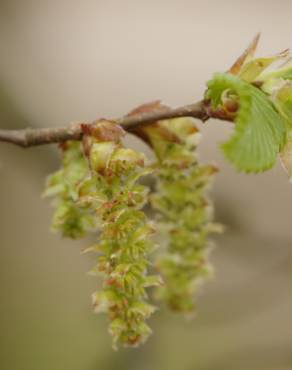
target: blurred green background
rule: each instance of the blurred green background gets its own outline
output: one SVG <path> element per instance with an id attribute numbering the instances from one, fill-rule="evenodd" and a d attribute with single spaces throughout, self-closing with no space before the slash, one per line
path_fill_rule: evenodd
<path id="1" fill-rule="evenodd" d="M 237 174 L 223 158 L 216 143 L 224 140 L 232 129 L 229 124 L 211 120 L 207 126 L 201 127 L 204 135 L 200 150 L 202 161 L 215 161 L 221 168 L 213 192 L 216 208 L 216 219 L 228 226 L 226 233 L 218 238 L 212 258 L 216 271 L 215 278 L 206 284 L 198 300 L 198 314 L 194 320 L 188 321 L 162 309 L 154 315 L 151 324 L 155 332 L 145 346 L 138 349 L 123 349 L 113 353 L 104 317 L 92 314 L 90 296 L 97 283 L 94 278 L 86 275 L 93 262 L 90 256 L 79 255 L 87 241 L 71 242 L 49 232 L 51 213 L 48 201 L 40 198 L 46 175 L 58 168 L 58 153 L 54 145 L 24 150 L 4 143 L 0 144 L 0 276 L 0 370 L 11 370 L 285 370 L 292 370 L 292 244 L 292 188 L 279 165 L 269 172 L 257 176 Z M 225 71 L 258 30 L 262 30 L 263 35 L 260 53 L 269 54 L 292 46 L 291 25 L 292 4 L 290 0 L 274 1 L 266 0 L 242 1 L 140 0 L 69 1 L 61 0 L 0 0 L 0 127 L 7 128 L 58 126 L 74 121 L 119 116 L 139 104 L 158 98 L 173 105 L 185 104 L 201 98 L 205 81 L 216 71 Z M 148 152 L 146 147 L 136 139 L 128 137 L 129 144 Z"/>

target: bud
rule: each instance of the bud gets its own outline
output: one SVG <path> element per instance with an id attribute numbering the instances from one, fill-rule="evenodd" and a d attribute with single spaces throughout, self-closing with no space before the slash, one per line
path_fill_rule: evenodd
<path id="1" fill-rule="evenodd" d="M 113 142 L 104 142 L 100 143 L 93 143 L 90 150 L 89 159 L 92 170 L 102 175 L 105 174 L 106 170 L 108 169 L 111 158 L 113 154 L 117 147 L 117 144 Z"/>

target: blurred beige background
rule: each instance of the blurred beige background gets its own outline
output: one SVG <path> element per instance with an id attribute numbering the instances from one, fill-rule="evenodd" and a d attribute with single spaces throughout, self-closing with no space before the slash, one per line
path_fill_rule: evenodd
<path id="1" fill-rule="evenodd" d="M 215 161 L 222 169 L 216 180 L 214 193 L 217 211 L 216 219 L 227 225 L 227 233 L 219 238 L 212 259 L 216 269 L 216 278 L 205 286 L 198 303 L 198 316 L 191 323 L 161 310 L 152 320 L 154 334 L 145 346 L 137 350 L 112 351 L 104 317 L 94 316 L 91 311 L 90 294 L 95 288 L 95 279 L 85 274 L 92 264 L 90 257 L 80 255 L 80 248 L 87 242 L 70 242 L 50 233 L 49 225 L 52 212 L 47 201 L 40 199 L 45 176 L 58 167 L 57 149 L 54 145 L 24 150 L 0 143 L 0 255 L 1 294 L 0 317 L 0 368 L 4 370 L 231 370 L 292 370 L 292 274 L 292 188 L 279 165 L 267 173 L 258 176 L 237 174 L 223 158 L 216 144 L 227 137 L 231 129 L 228 124 L 211 120 L 203 130 L 205 135 L 201 147 L 201 159 Z M 173 105 L 185 104 L 201 98 L 205 83 L 215 71 L 224 71 L 247 45 L 256 32 L 263 31 L 259 53 L 270 54 L 292 46 L 291 0 L 217 1 L 173 0 L 115 0 L 76 1 L 54 0 L 0 0 L 0 128 L 59 126 L 74 121 L 119 116 L 141 103 L 159 98 Z M 147 150 L 139 141 L 130 138 L 130 143 Z"/>

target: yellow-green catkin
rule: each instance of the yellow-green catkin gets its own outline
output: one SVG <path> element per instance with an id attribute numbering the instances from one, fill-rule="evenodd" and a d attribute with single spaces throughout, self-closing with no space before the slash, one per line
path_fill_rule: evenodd
<path id="1" fill-rule="evenodd" d="M 202 165 L 197 162 L 197 145 L 199 141 L 200 135 L 191 118 L 180 118 L 170 120 L 162 121 L 157 125 L 146 130 L 150 141 L 158 158 L 158 180 L 156 192 L 152 195 L 152 204 L 158 215 L 161 233 L 161 237 L 167 244 L 166 251 L 158 257 L 157 267 L 164 280 L 164 286 L 158 288 L 158 295 L 173 310 L 188 314 L 194 312 L 194 305 L 195 293 L 201 281 L 210 275 L 211 268 L 208 259 L 210 248 L 208 237 L 210 233 L 217 230 L 218 226 L 212 223 L 213 213 L 213 207 L 208 196 L 208 192 L 213 176 L 217 170 L 213 165 Z"/>
<path id="2" fill-rule="evenodd" d="M 98 253 L 97 263 L 92 272 L 102 276 L 102 288 L 92 295 L 95 312 L 106 312 L 110 321 L 109 328 L 110 333 L 113 337 L 113 345 L 115 349 L 119 344 L 130 346 L 136 346 L 145 341 L 151 332 L 151 330 L 146 321 L 156 308 L 148 303 L 146 288 L 160 283 L 160 279 L 156 276 L 149 276 L 147 272 L 149 265 L 148 257 L 153 248 L 151 237 L 153 233 L 153 227 L 142 210 L 143 206 L 147 199 L 148 189 L 137 182 L 139 178 L 151 172 L 145 165 L 145 158 L 142 153 L 123 147 L 121 140 L 122 132 L 111 122 L 100 122 L 97 126 L 93 135 L 85 145 L 91 172 L 90 176 L 79 186 L 79 201 L 94 209 L 101 225 L 97 243 L 89 249 Z"/>
<path id="3" fill-rule="evenodd" d="M 78 202 L 78 186 L 89 174 L 89 169 L 87 161 L 83 154 L 81 143 L 76 141 L 68 141 L 60 145 L 62 156 L 62 164 L 61 169 L 57 171 L 48 177 L 44 194 L 47 197 L 54 197 L 53 205 L 55 209 L 51 226 L 53 231 L 60 231 L 63 236 L 75 239 L 85 236 L 87 231 L 92 230 L 96 227 L 96 219 L 93 212 L 87 207 L 82 207 Z"/>

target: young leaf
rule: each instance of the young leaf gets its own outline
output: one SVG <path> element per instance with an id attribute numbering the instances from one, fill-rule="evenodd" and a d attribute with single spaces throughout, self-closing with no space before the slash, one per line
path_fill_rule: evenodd
<path id="1" fill-rule="evenodd" d="M 288 54 L 288 49 L 280 53 L 270 57 L 266 57 L 258 58 L 252 60 L 244 65 L 243 66 L 239 74 L 240 78 L 248 82 L 252 82 L 256 80 L 271 64 L 278 60 L 282 58 L 285 58 Z"/>
<path id="2" fill-rule="evenodd" d="M 222 104 L 222 95 L 229 90 L 239 98 L 239 108 L 234 119 L 235 123 L 235 131 L 230 140 L 223 144 L 222 147 L 226 157 L 240 170 L 246 172 L 260 172 L 268 169 L 274 165 L 277 155 L 285 142 L 285 125 L 282 119 L 267 96 L 260 90 L 237 77 L 226 73 L 224 74 L 215 74 L 212 80 L 207 83 L 208 89 L 206 93 L 206 99 L 211 101 L 211 109 L 224 108 Z"/>
<path id="3" fill-rule="evenodd" d="M 252 82 L 266 70 L 272 63 L 288 56 L 289 50 L 287 49 L 275 55 L 269 57 L 253 58 L 257 48 L 260 37 L 260 33 L 258 33 L 247 48 L 237 59 L 228 71 L 229 74 L 236 75 L 240 76 L 240 78 L 248 82 Z"/>

